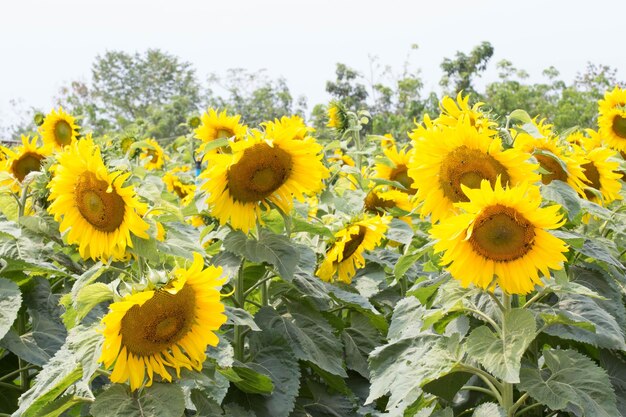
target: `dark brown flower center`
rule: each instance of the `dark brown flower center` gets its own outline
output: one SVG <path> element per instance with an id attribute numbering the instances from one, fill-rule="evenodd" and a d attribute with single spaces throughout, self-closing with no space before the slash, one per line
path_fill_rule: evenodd
<path id="1" fill-rule="evenodd" d="M 21 182 L 22 182 L 29 172 L 38 171 L 41 169 L 41 161 L 46 157 L 37 153 L 27 152 L 18 159 L 14 160 L 11 166 L 11 170 L 14 176 Z"/>
<path id="2" fill-rule="evenodd" d="M 292 167 L 292 156 L 277 146 L 272 147 L 265 143 L 259 143 L 245 150 L 240 160 L 230 168 L 227 174 L 227 186 L 233 199 L 244 203 L 261 201 L 269 196 L 287 181 L 291 173 Z"/>
<path id="3" fill-rule="evenodd" d="M 342 254 L 342 261 L 348 258 L 356 252 L 359 247 L 362 243 L 366 235 L 367 228 L 359 224 L 359 229 L 358 233 L 350 235 L 348 240 L 345 244 Z"/>
<path id="4" fill-rule="evenodd" d="M 412 187 L 413 180 L 408 176 L 408 168 L 406 165 L 402 164 L 393 169 L 390 175 L 390 179 L 397 182 L 401 184 L 405 187 L 405 190 L 401 190 L 409 194 L 415 194 L 417 190 Z"/>
<path id="5" fill-rule="evenodd" d="M 123 223 L 126 206 L 123 198 L 116 193 L 115 189 L 108 190 L 109 186 L 106 181 L 97 179 L 93 173 L 89 172 L 85 172 L 78 178 L 75 189 L 75 202 L 77 207 L 83 218 L 95 228 L 104 232 L 111 232 L 117 229 Z"/>
<path id="6" fill-rule="evenodd" d="M 462 191 L 461 184 L 473 189 L 480 188 L 481 180 L 486 179 L 494 186 L 498 175 L 500 175 L 503 186 L 509 182 L 510 178 L 506 168 L 498 161 L 490 155 L 478 150 L 461 146 L 448 154 L 440 167 L 440 184 L 444 192 L 445 196 L 454 202 L 469 201 L 468 197 Z"/>
<path id="7" fill-rule="evenodd" d="M 619 116 L 621 115 L 616 115 L 613 120 L 612 128 L 614 133 L 619 137 L 625 139 L 626 139 L 626 118 Z"/>
<path id="8" fill-rule="evenodd" d="M 563 169 L 560 163 L 552 157 L 548 155 L 535 155 L 535 157 L 543 169 L 549 173 L 542 173 L 542 180 L 543 184 L 548 184 L 555 180 L 559 180 L 567 183 L 568 175 Z"/>
<path id="9" fill-rule="evenodd" d="M 228 128 L 223 127 L 223 128 L 218 129 L 216 133 L 216 139 L 229 138 L 230 138 L 236 135 L 235 134 L 233 130 Z"/>
<path id="10" fill-rule="evenodd" d="M 167 349 L 180 340 L 189 332 L 194 323 L 195 297 L 193 289 L 186 285 L 175 294 L 162 290 L 155 291 L 154 296 L 140 306 L 136 305 L 130 308 L 121 320 L 122 345 L 131 353 L 140 356 L 152 355 Z"/>
<path id="11" fill-rule="evenodd" d="M 484 209 L 475 221 L 473 230 L 469 242 L 474 250 L 486 259 L 499 262 L 508 262 L 522 257 L 532 249 L 535 235 L 534 226 L 521 214 L 512 208 L 500 205 L 494 205 Z"/>
<path id="12" fill-rule="evenodd" d="M 590 162 L 583 165 L 582 166 L 585 175 L 588 181 L 589 186 L 599 191 L 601 187 L 600 174 L 597 168 L 593 162 Z M 585 194 L 587 199 L 592 200 L 596 197 L 594 193 L 588 190 L 585 190 Z"/>
<path id="13" fill-rule="evenodd" d="M 395 207 L 395 201 L 386 199 L 380 197 L 375 191 L 370 191 L 366 196 L 364 202 L 364 207 L 367 212 L 375 214 L 382 215 L 386 209 L 389 209 Z"/>
<path id="14" fill-rule="evenodd" d="M 70 125 L 67 121 L 63 120 L 59 120 L 55 125 L 54 130 L 55 139 L 58 144 L 62 146 L 68 145 L 71 143 L 72 135 L 72 129 Z"/>

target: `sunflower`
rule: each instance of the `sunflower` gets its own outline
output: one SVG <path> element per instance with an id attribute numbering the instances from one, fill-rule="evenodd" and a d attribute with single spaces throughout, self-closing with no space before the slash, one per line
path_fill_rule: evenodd
<path id="1" fill-rule="evenodd" d="M 598 118 L 599 133 L 608 146 L 619 151 L 624 152 L 626 151 L 626 107 L 617 107 L 600 114 Z"/>
<path id="2" fill-rule="evenodd" d="M 293 203 L 293 197 L 302 202 L 306 196 L 318 193 L 323 187 L 323 180 L 329 176 L 329 172 L 321 161 L 321 146 L 315 142 L 294 140 L 282 134 L 271 138 L 264 137 L 261 132 L 254 131 L 247 139 L 231 144 L 232 154 L 211 153 L 207 155 L 208 167 L 200 176 L 205 182 L 201 187 L 208 192 L 207 201 L 211 214 L 219 220 L 221 224 L 229 223 L 234 228 L 247 232 L 253 228 L 261 213 L 261 204 L 268 209 L 270 201 L 285 213 L 290 213 Z"/>
<path id="3" fill-rule="evenodd" d="M 462 189 L 462 185 L 472 188 L 479 188 L 482 180 L 487 179 L 493 185 L 499 175 L 504 183 L 514 185 L 523 181 L 536 182 L 541 178 L 534 171 L 538 166 L 529 162 L 530 155 L 515 149 L 503 150 L 500 138 L 493 138 L 471 126 L 465 121 L 452 128 L 417 129 L 409 135 L 413 140 L 414 153 L 409 165 L 408 175 L 413 179 L 413 187 L 418 189 L 416 195 L 417 203 L 423 202 L 421 209 L 421 216 L 430 215 L 433 223 L 454 214 L 456 210 L 452 204 L 468 200 Z M 419 132 L 427 132 L 427 136 Z"/>
<path id="4" fill-rule="evenodd" d="M 34 137 L 31 141 L 30 137 L 21 135 L 22 145 L 14 149 L 2 148 L 1 152 L 5 154 L 7 158 L 0 162 L 0 172 L 6 172 L 8 177 L 0 182 L 0 186 L 8 187 L 14 192 L 19 192 L 21 183 L 30 172 L 41 170 L 42 161 L 52 153 L 52 148 L 49 144 L 42 147 L 37 147 L 37 137 Z"/>
<path id="5" fill-rule="evenodd" d="M 136 199 L 133 186 L 123 187 L 124 183 L 131 173 L 109 172 L 102 159 L 99 148 L 89 138 L 75 142 L 58 155 L 53 177 L 48 186 L 50 193 L 49 199 L 51 203 L 48 210 L 60 224 L 61 233 L 69 230 L 67 237 L 68 244 L 78 244 L 80 255 L 85 259 L 107 259 L 111 257 L 118 259 L 124 256 L 126 247 L 132 247 L 131 233 L 141 238 L 148 238 L 146 231 L 150 226 L 136 213 L 145 211 L 146 207 Z"/>
<path id="6" fill-rule="evenodd" d="M 584 171 L 586 183 L 589 185 L 585 191 L 584 196 L 589 200 L 602 205 L 606 205 L 623 197 L 619 194 L 622 184 L 620 180 L 622 175 L 619 171 L 619 162 L 612 159 L 617 156 L 617 152 L 604 146 L 590 151 L 584 151 L 579 148 L 575 148 L 578 155 L 583 162 L 581 167 Z M 597 190 L 600 194 L 602 198 L 590 190 L 590 188 Z"/>
<path id="7" fill-rule="evenodd" d="M 155 170 L 159 169 L 163 166 L 165 161 L 170 159 L 155 139 L 150 138 L 145 140 L 146 146 L 141 147 L 142 152 L 140 155 L 140 159 L 145 160 L 145 168 L 149 170 Z"/>
<path id="8" fill-rule="evenodd" d="M 343 165 L 346 165 L 354 167 L 355 166 L 355 162 L 353 158 L 343 152 L 340 148 L 336 148 L 333 153 L 333 155 L 332 155 L 327 158 L 328 162 L 332 163 L 335 162 L 340 162 L 342 166 Z"/>
<path id="9" fill-rule="evenodd" d="M 598 132 L 591 129 L 585 129 L 584 132 L 578 131 L 570 133 L 566 138 L 567 142 L 571 145 L 575 145 L 585 150 L 590 151 L 596 148 L 604 146 L 602 140 Z"/>
<path id="10" fill-rule="evenodd" d="M 492 128 L 497 124 L 491 121 L 481 112 L 480 108 L 485 103 L 479 102 L 470 107 L 469 104 L 470 95 L 462 96 L 462 92 L 459 92 L 455 100 L 446 95 L 441 101 L 439 105 L 441 112 L 440 116 L 435 121 L 435 123 L 443 126 L 454 127 L 462 120 L 466 120 L 471 126 L 475 126 L 479 130 L 481 130 L 493 137 L 497 132 Z"/>
<path id="11" fill-rule="evenodd" d="M 108 314 L 102 319 L 104 339 L 103 349 L 99 360 L 107 368 L 114 367 L 110 377 L 111 382 L 118 383 L 130 382 L 131 390 L 136 390 L 144 384 L 146 374 L 148 378 L 146 386 L 152 385 L 154 373 L 167 381 L 172 381 L 172 376 L 166 367 L 175 369 L 179 378 L 181 368 L 201 370 L 206 357 L 205 351 L 208 345 L 217 346 L 219 339 L 215 332 L 226 320 L 224 306 L 220 301 L 219 287 L 224 283 L 221 267 L 210 266 L 205 269 L 202 255 L 194 253 L 194 261 L 189 269 L 178 268 L 172 272 L 172 279 L 165 287 L 127 295 L 121 300 L 110 305 Z"/>
<path id="12" fill-rule="evenodd" d="M 183 166 L 181 167 L 177 167 L 165 173 L 163 177 L 163 180 L 169 192 L 174 193 L 181 199 L 181 203 L 185 206 L 189 204 L 194 197 L 196 188 L 195 184 L 190 183 L 184 180 L 183 176 L 190 171 L 189 166 Z"/>
<path id="13" fill-rule="evenodd" d="M 273 121 L 268 121 L 260 124 L 264 127 L 267 136 L 271 137 L 284 134 L 283 131 L 286 131 L 286 134 L 297 140 L 309 140 L 314 139 L 308 134 L 315 131 L 315 129 L 306 125 L 303 119 L 299 115 L 294 115 L 289 117 L 285 116 L 281 117 L 281 119 L 276 119 Z"/>
<path id="14" fill-rule="evenodd" d="M 236 141 L 243 139 L 247 133 L 247 126 L 240 123 L 241 115 L 228 116 L 225 109 L 219 114 L 214 108 L 209 108 L 201 117 L 201 125 L 194 131 L 197 138 L 203 142 L 198 151 L 203 153 L 206 146 L 212 141 L 223 138 L 227 139 L 232 138 Z"/>
<path id="15" fill-rule="evenodd" d="M 374 177 L 400 183 L 405 188 L 400 190 L 412 195 L 415 194 L 417 190 L 413 186 L 413 181 L 408 175 L 408 167 L 412 154 L 411 150 L 405 148 L 398 151 L 395 145 L 383 148 L 383 153 L 390 163 L 386 163 L 380 162 L 375 164 L 375 170 Z"/>
<path id="16" fill-rule="evenodd" d="M 387 210 L 397 208 L 410 213 L 414 208 L 412 203 L 408 194 L 398 190 L 386 190 L 385 187 L 376 187 L 369 191 L 364 200 L 364 210 L 370 213 L 382 215 Z"/>
<path id="17" fill-rule="evenodd" d="M 387 230 L 391 217 L 387 216 L 380 216 L 376 215 L 350 224 L 335 234 L 335 241 L 327 252 L 323 261 L 316 272 L 316 275 L 324 281 L 329 282 L 335 282 L 335 275 L 338 275 L 338 279 L 346 284 L 350 284 L 357 268 L 362 268 L 365 264 L 365 260 L 363 257 L 363 251 L 374 249 L 382 240 Z"/>
<path id="18" fill-rule="evenodd" d="M 347 111 L 344 105 L 337 101 L 332 101 L 329 105 L 327 109 L 328 120 L 327 127 L 338 129 L 339 132 L 343 132 L 348 126 Z"/>
<path id="19" fill-rule="evenodd" d="M 612 91 L 606 91 L 604 95 L 603 99 L 598 101 L 598 110 L 601 115 L 607 113 L 615 108 L 622 107 L 626 107 L 626 90 L 622 89 L 617 86 L 616 85 Z"/>
<path id="20" fill-rule="evenodd" d="M 561 270 L 566 259 L 563 253 L 568 250 L 564 242 L 550 234 L 547 230 L 559 228 L 565 221 L 559 213 L 560 206 L 541 207 L 541 198 L 537 188 L 526 183 L 512 188 L 503 188 L 499 178 L 492 189 L 488 180 L 483 180 L 479 189 L 472 189 L 462 186 L 470 201 L 457 204 L 462 213 L 432 227 L 431 232 L 432 237 L 437 240 L 434 247 L 436 253 L 444 252 L 441 259 L 441 265 L 446 266 L 453 277 L 461 281 L 461 285 L 466 288 L 471 282 L 481 288 L 493 291 L 496 284 L 507 294 L 526 294 L 532 291 L 536 285 L 543 285 L 538 275 L 539 270 L 546 278 L 550 276 L 549 269 Z"/>
<path id="21" fill-rule="evenodd" d="M 60 149 L 70 144 L 78 138 L 78 125 L 75 124 L 75 119 L 69 114 L 64 112 L 60 106 L 58 112 L 53 109 L 45 118 L 43 123 L 39 129 L 40 133 L 42 136 L 44 144 L 48 144 L 55 148 Z"/>
<path id="22" fill-rule="evenodd" d="M 522 152 L 531 153 L 545 172 L 541 173 L 541 180 L 543 184 L 548 184 L 555 180 L 563 181 L 572 187 L 579 195 L 584 196 L 585 178 L 581 165 L 584 161 L 576 154 L 569 154 L 567 150 L 558 145 L 554 137 L 535 138 L 526 133 L 520 133 L 515 138 L 514 147 Z"/>

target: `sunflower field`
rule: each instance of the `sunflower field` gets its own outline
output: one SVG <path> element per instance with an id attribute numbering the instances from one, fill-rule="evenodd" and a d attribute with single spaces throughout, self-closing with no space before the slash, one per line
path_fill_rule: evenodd
<path id="1" fill-rule="evenodd" d="M 185 134 L 172 140 L 119 134 L 94 135 L 82 127 L 79 119 L 59 108 L 35 118 L 37 135 L 22 136 L 19 145 L 0 147 L 0 416 L 30 417 L 79 416 L 108 417 L 428 417 L 626 417 L 626 215 L 622 177 L 626 171 L 626 91 L 616 87 L 598 102 L 597 129 L 560 129 L 520 109 L 498 118 L 466 94 L 441 99 L 439 113 L 416 120 L 407 137 L 367 134 L 371 115 L 334 100 L 327 107 L 327 128 L 315 130 L 296 115 L 247 126 L 240 115 L 214 107 L 188 121 Z"/>

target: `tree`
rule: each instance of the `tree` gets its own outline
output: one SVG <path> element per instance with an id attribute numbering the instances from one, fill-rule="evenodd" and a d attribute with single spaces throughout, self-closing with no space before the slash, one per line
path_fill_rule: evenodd
<path id="1" fill-rule="evenodd" d="M 494 52 L 493 46 L 488 42 L 483 42 L 477 46 L 467 55 L 457 50 L 455 59 L 444 58 L 440 66 L 444 73 L 440 83 L 444 88 L 448 89 L 448 93 L 455 96 L 460 90 L 466 93 L 477 94 L 472 84 L 474 78 L 479 77 L 486 67 Z"/>
<path id="2" fill-rule="evenodd" d="M 366 86 L 356 81 L 363 77 L 355 70 L 341 63 L 336 63 L 336 81 L 327 81 L 326 86 L 326 90 L 334 99 L 339 100 L 350 110 L 358 110 L 367 108 L 366 102 L 368 95 Z"/>

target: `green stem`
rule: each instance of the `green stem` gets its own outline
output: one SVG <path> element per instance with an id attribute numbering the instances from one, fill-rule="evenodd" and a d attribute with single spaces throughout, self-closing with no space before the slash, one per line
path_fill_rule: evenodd
<path id="1" fill-rule="evenodd" d="M 3 382 L 0 382 L 0 387 L 2 387 L 19 391 L 25 391 L 19 386 Z"/>
<path id="2" fill-rule="evenodd" d="M 253 292 L 256 288 L 261 287 L 263 290 L 262 286 L 264 283 L 276 277 L 275 275 L 270 275 L 263 278 L 252 285 L 249 289 L 245 291 L 244 295 L 246 297 Z"/>
<path id="3" fill-rule="evenodd" d="M 267 284 L 267 280 L 264 280 L 261 285 L 261 295 L 262 305 L 264 306 L 268 306 L 269 304 L 269 300 Z"/>
<path id="4" fill-rule="evenodd" d="M 502 399 L 501 404 L 506 413 L 507 417 L 513 417 L 515 412 L 514 405 L 514 397 L 513 384 L 502 381 Z M 502 313 L 502 332 L 501 336 L 504 344 L 507 340 L 508 334 L 506 326 L 505 315 L 507 313 L 511 310 L 511 297 L 509 294 L 503 293 L 502 302 L 504 309 Z"/>
<path id="5" fill-rule="evenodd" d="M 522 308 L 526 308 L 530 307 L 533 303 L 537 301 L 544 296 L 550 291 L 552 291 L 547 288 L 545 288 L 538 292 L 529 300 L 522 306 Z"/>
<path id="6" fill-rule="evenodd" d="M 18 356 L 18 367 L 20 370 L 20 386 L 22 391 L 27 391 L 29 387 L 29 378 L 28 365 L 22 358 Z M 17 324 L 17 329 L 19 336 L 23 335 L 26 331 L 26 313 L 23 309 L 18 315 Z"/>
<path id="7" fill-rule="evenodd" d="M 362 145 L 359 131 L 355 129 L 353 131 L 353 135 L 357 152 L 356 157 L 356 161 L 355 161 L 358 172 L 361 173 L 362 159 Z M 357 123 L 359 123 L 358 120 Z"/>
<path id="8" fill-rule="evenodd" d="M 234 358 L 237 360 L 242 362 L 244 358 L 244 351 L 245 335 L 243 326 L 239 325 L 234 325 Z M 236 279 L 234 297 L 240 308 L 245 308 L 245 297 L 246 299 L 244 288 L 244 266 L 245 260 L 242 260 Z"/>
<path id="9" fill-rule="evenodd" d="M 512 409 L 512 415 L 515 415 L 515 413 L 519 407 L 521 407 L 526 400 L 529 396 L 529 394 L 527 393 L 525 393 L 513 404 Z"/>
<path id="10" fill-rule="evenodd" d="M 28 371 L 29 370 L 38 367 L 35 365 L 30 364 L 30 365 L 25 366 L 24 368 L 20 368 L 11 372 L 0 377 L 0 382 L 6 381 L 7 380 L 11 380 L 11 378 L 19 374 L 24 371 Z"/>
<path id="11" fill-rule="evenodd" d="M 25 213 L 26 201 L 28 197 L 28 193 L 29 183 L 26 182 L 22 184 L 22 186 L 21 195 L 18 206 L 18 220 L 22 218 L 23 217 Z"/>
<path id="12" fill-rule="evenodd" d="M 519 416 L 539 406 L 540 406 L 544 405 L 540 403 L 534 403 L 520 410 L 516 415 L 517 416 Z"/>
<path id="13" fill-rule="evenodd" d="M 143 264 L 143 258 L 140 256 L 137 257 L 138 273 L 138 282 L 140 282 L 144 275 Z"/>
<path id="14" fill-rule="evenodd" d="M 468 385 L 466 385 L 460 388 L 462 389 L 460 390 L 473 391 L 479 392 L 492 396 L 497 399 L 497 396 L 495 392 L 494 392 L 490 389 L 486 389 L 486 388 Z"/>
<path id="15" fill-rule="evenodd" d="M 465 371 L 473 374 L 481 378 L 493 393 L 498 400 L 498 402 L 502 403 L 502 398 L 500 392 L 502 388 L 502 383 L 495 378 L 491 375 L 481 369 L 465 364 L 461 364 L 459 367 L 459 371 Z"/>
<path id="16" fill-rule="evenodd" d="M 469 312 L 473 313 L 481 317 L 491 325 L 498 334 L 502 334 L 502 330 L 498 324 L 490 317 L 481 311 L 480 310 L 464 307 L 463 310 Z"/>

